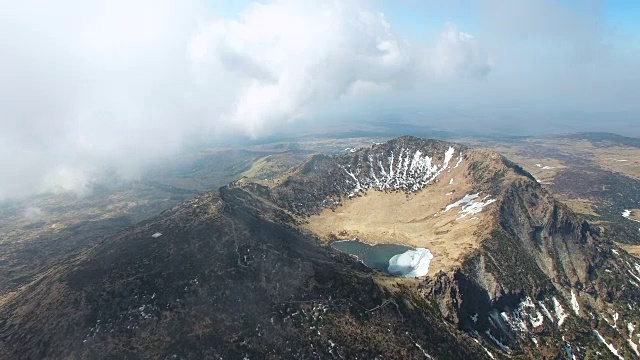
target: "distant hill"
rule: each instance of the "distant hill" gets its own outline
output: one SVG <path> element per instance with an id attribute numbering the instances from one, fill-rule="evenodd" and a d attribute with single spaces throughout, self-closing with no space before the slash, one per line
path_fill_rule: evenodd
<path id="1" fill-rule="evenodd" d="M 613 133 L 597 132 L 585 132 L 583 133 L 579 133 L 566 135 L 562 135 L 556 136 L 571 139 L 584 140 L 588 140 L 594 142 L 608 142 L 616 144 L 629 146 L 636 147 L 640 147 L 640 138 L 629 137 L 618 135 Z"/>

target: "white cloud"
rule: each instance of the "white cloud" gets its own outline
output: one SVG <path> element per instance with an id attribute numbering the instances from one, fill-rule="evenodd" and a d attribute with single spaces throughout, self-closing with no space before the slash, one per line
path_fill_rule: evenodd
<path id="1" fill-rule="evenodd" d="M 427 58 L 436 74 L 449 78 L 452 76 L 460 76 L 476 78 L 485 78 L 491 70 L 492 66 L 492 60 L 486 50 L 482 48 L 473 35 L 458 30 L 455 25 L 450 24 L 445 31 L 441 33 L 433 50 L 432 55 Z"/>
<path id="2" fill-rule="evenodd" d="M 411 45 L 397 35 L 383 14 L 357 1 L 279 1 L 251 4 L 234 19 L 217 18 L 206 1 L 136 0 L 63 0 L 52 2 L 26 0 L 4 5 L 0 44 L 5 53 L 0 59 L 0 139 L 0 198 L 53 189 L 87 191 L 96 177 L 107 170 L 131 177 L 138 175 L 142 166 L 177 151 L 192 134 L 215 136 L 231 133 L 259 136 L 279 125 L 312 114 L 319 109 L 340 105 L 352 98 L 362 98 L 429 81 L 435 71 L 439 77 L 482 76 L 489 70 L 485 56 L 476 40 L 452 28 L 447 29 L 434 49 Z"/>
<path id="3" fill-rule="evenodd" d="M 155 1 L 83 1 L 64 0 L 53 2 L 31 1 L 12 2 L 3 6 L 3 26 L 0 30 L 0 46 L 6 51 L 0 60 L 0 161 L 0 198 L 27 194 L 42 189 L 63 189 L 84 190 L 97 169 L 110 167 L 122 172 L 129 172 L 159 155 L 169 153 L 179 147 L 182 137 L 197 124 L 190 117 L 182 97 L 188 85 L 188 63 L 185 59 L 186 44 L 195 30 L 199 19 L 198 6 L 165 0 Z"/>
<path id="4" fill-rule="evenodd" d="M 350 97 L 364 97 L 383 93 L 392 89 L 391 84 L 384 82 L 374 82 L 363 80 L 357 80 L 351 84 L 341 98 L 343 99 L 347 99 Z"/>
<path id="5" fill-rule="evenodd" d="M 338 99 L 352 89 L 360 88 L 362 83 L 371 88 L 386 87 L 389 81 L 394 81 L 402 70 L 410 64 L 411 53 L 392 32 L 383 15 L 371 11 L 351 2 L 322 2 L 310 4 L 291 1 L 280 1 L 269 4 L 253 4 L 237 20 L 219 19 L 204 26 L 191 43 L 190 52 L 198 78 L 208 78 L 205 85 L 209 86 L 232 79 L 233 83 L 231 101 L 233 105 L 227 113 L 229 122 L 256 136 L 275 123 L 292 119 L 303 115 L 315 106 Z M 210 94 L 209 89 L 205 88 L 203 94 Z"/>

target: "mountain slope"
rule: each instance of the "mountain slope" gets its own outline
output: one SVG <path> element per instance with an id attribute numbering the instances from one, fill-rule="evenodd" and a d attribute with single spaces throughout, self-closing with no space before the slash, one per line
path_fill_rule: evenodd
<path id="1" fill-rule="evenodd" d="M 283 224 L 289 220 L 287 214 L 241 189 L 223 188 L 219 199 L 209 194 L 170 210 L 161 216 L 119 234 L 79 257 L 60 266 L 25 290 L 20 297 L 2 307 L 1 358 L 215 358 L 324 358 L 328 357 L 369 358 L 374 356 L 420 358 L 425 352 L 441 358 L 451 353 L 457 357 L 480 358 L 474 351 L 474 343 L 449 324 L 437 318 L 431 306 L 416 306 L 412 301 L 378 286 L 371 278 L 371 271 L 328 249 L 319 247 L 295 229 Z M 163 234 L 155 239 L 152 235 L 159 232 Z"/>
<path id="2" fill-rule="evenodd" d="M 444 316 L 468 332 L 481 334 L 487 342 L 512 355 L 520 353 L 535 357 L 567 354 L 571 341 L 579 343 L 571 353 L 580 357 L 596 352 L 612 353 L 594 332 L 608 333 L 602 337 L 622 356 L 636 357 L 635 345 L 639 339 L 632 329 L 638 324 L 637 308 L 640 267 L 637 261 L 613 244 L 615 238 L 605 237 L 542 189 L 532 176 L 496 153 L 435 141 L 403 137 L 338 158 L 323 158 L 324 165 L 304 166 L 273 189 L 275 196 L 285 195 L 286 205 L 301 216 L 302 225 L 326 242 L 339 237 L 357 236 L 370 243 L 394 242 L 432 249 L 433 254 L 429 274 L 436 277 L 427 279 L 423 295 L 436 299 Z M 413 185 L 423 177 L 406 171 L 424 153 L 431 154 L 432 177 L 416 195 Z M 400 174 L 400 193 L 380 194 L 378 180 L 386 174 Z M 328 178 L 339 183 L 326 189 L 326 183 L 314 181 L 325 173 L 333 174 Z M 472 194 L 482 194 L 485 203 L 463 203 Z M 303 188 L 322 189 L 320 199 L 310 198 Z M 463 201 L 460 211 L 448 212 L 449 207 Z M 621 326 L 611 327 L 614 316 L 625 323 Z M 458 158 L 453 166 L 451 152 Z M 300 211 L 299 204 L 306 204 L 305 211 Z M 346 176 L 333 175 L 341 170 Z M 480 211 L 469 216 L 469 211 Z M 468 294 L 459 291 L 462 286 Z"/>
<path id="3" fill-rule="evenodd" d="M 318 155 L 266 186 L 242 180 L 221 188 L 219 198 L 210 193 L 176 207 L 155 218 L 105 239 L 100 245 L 57 266 L 50 273 L 27 287 L 16 297 L 0 305 L 0 358 L 403 358 L 496 358 L 504 356 L 534 358 L 582 358 L 600 355 L 633 358 L 637 337 L 640 264 L 543 190 L 530 175 L 496 153 L 433 140 L 403 137 L 341 156 Z M 335 224 L 334 236 L 364 234 L 367 242 L 388 242 L 398 238 L 408 245 L 433 247 L 435 272 L 418 279 L 392 277 L 374 271 L 325 245 L 333 233 L 321 224 Z M 464 233 L 466 246 L 456 253 L 440 251 L 435 241 L 460 247 L 457 238 Z M 369 222 L 361 215 L 362 209 L 381 212 L 386 208 L 399 215 L 392 217 L 388 212 Z M 397 226 L 398 232 L 383 233 L 388 226 Z M 378 229 L 374 225 L 383 220 L 388 222 Z"/>

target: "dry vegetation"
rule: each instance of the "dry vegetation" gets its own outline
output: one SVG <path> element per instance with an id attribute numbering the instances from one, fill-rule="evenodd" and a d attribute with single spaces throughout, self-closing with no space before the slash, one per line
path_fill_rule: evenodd
<path id="1" fill-rule="evenodd" d="M 640 221 L 640 209 L 631 209 L 628 218 L 629 219 L 637 221 Z"/>
<path id="2" fill-rule="evenodd" d="M 557 138 L 531 138 L 516 142 L 491 141 L 466 138 L 459 141 L 474 147 L 486 147 L 499 152 L 520 165 L 526 170 L 530 172 L 543 183 L 552 182 L 556 172 L 569 165 L 558 160 L 559 155 L 591 160 L 599 166 L 604 169 L 620 173 L 640 180 L 640 148 L 608 143 L 600 145 L 588 140 Z M 542 169 L 535 164 L 553 167 L 553 169 Z"/>
<path id="3" fill-rule="evenodd" d="M 640 180 L 640 149 L 636 148 L 616 147 L 611 147 L 609 148 L 597 148 L 594 152 L 598 163 L 603 167 L 609 170 L 615 171 Z"/>
<path id="4" fill-rule="evenodd" d="M 640 180 L 640 148 L 630 147 L 617 145 L 603 146 L 596 146 L 593 142 L 586 140 L 571 140 L 549 139 L 547 140 L 537 140 L 531 145 L 535 145 L 548 148 L 555 148 L 560 152 L 580 158 L 591 159 L 598 165 L 604 169 L 620 173 Z"/>
<path id="5" fill-rule="evenodd" d="M 527 171 L 531 173 L 540 183 L 547 184 L 553 183 L 553 181 L 557 173 L 566 167 L 562 162 L 556 159 L 546 158 L 528 158 L 516 155 L 510 158 L 515 162 L 523 167 Z"/>
<path id="6" fill-rule="evenodd" d="M 579 214 L 585 215 L 589 215 L 597 217 L 600 216 L 595 211 L 593 202 L 587 199 L 579 198 L 570 198 L 564 195 L 557 195 L 558 200 L 559 200 L 568 206 L 575 212 Z"/>
<path id="7" fill-rule="evenodd" d="M 337 238 L 349 238 L 358 237 L 369 243 L 395 243 L 430 249 L 434 256 L 428 273 L 432 275 L 441 270 L 450 270 L 461 263 L 465 256 L 478 247 L 483 233 L 492 226 L 487 225 L 489 210 L 493 205 L 476 215 L 479 219 L 473 219 L 473 214 L 459 220 L 455 220 L 459 216 L 460 206 L 443 213 L 444 208 L 472 191 L 469 181 L 465 177 L 466 167 L 462 165 L 458 168 L 441 174 L 436 182 L 416 193 L 369 191 L 365 195 L 351 199 L 345 199 L 342 205 L 334 211 L 325 208 L 320 215 L 310 217 L 305 227 L 327 242 Z M 450 178 L 454 179 L 453 184 L 449 184 Z"/>
<path id="8" fill-rule="evenodd" d="M 640 258 L 640 245 L 634 245 L 619 243 L 616 244 L 626 251 L 630 254 L 638 258 Z"/>
<path id="9" fill-rule="evenodd" d="M 462 139 L 460 141 L 473 147 L 486 148 L 498 152 L 519 165 L 525 170 L 532 174 L 541 184 L 552 184 L 554 179 L 557 174 L 567 167 L 567 164 L 556 158 L 545 156 L 527 151 L 527 146 L 536 146 L 533 140 L 525 140 L 516 143 L 492 141 L 480 141 L 476 139 Z"/>
<path id="10" fill-rule="evenodd" d="M 593 142 L 586 140 L 576 140 L 568 139 L 564 140 L 558 139 L 538 140 L 539 145 L 549 148 L 556 148 L 558 151 L 581 158 L 590 158 L 597 164 L 604 169 L 620 173 L 640 180 L 640 148 L 609 144 L 609 146 L 596 146 Z"/>
<path id="11" fill-rule="evenodd" d="M 0 294 L 0 309 L 6 304 L 10 302 L 20 294 L 20 291 L 12 291 L 2 294 Z"/>

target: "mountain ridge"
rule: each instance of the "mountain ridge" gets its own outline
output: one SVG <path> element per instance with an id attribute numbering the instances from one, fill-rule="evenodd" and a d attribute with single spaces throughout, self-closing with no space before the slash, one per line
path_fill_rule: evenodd
<path id="1" fill-rule="evenodd" d="M 171 358 L 246 357 L 250 358 L 383 357 L 488 358 L 511 356 L 561 358 L 584 357 L 597 352 L 613 354 L 594 331 L 622 356 L 633 357 L 634 333 L 622 323 L 638 324 L 636 310 L 639 296 L 632 276 L 640 276 L 640 265 L 540 187 L 531 175 L 498 154 L 440 141 L 404 137 L 335 157 L 318 155 L 275 181 L 263 184 L 248 180 L 239 181 L 170 209 L 158 217 L 122 231 L 31 284 L 20 295 L 0 306 L 0 354 L 7 358 L 73 358 L 144 357 Z M 371 195 L 366 192 L 402 193 L 409 198 L 466 182 L 472 191 L 485 191 L 497 200 L 477 213 L 491 229 L 455 268 L 419 279 L 394 278 L 374 271 L 325 245 L 320 236 L 304 228 L 305 222 Z M 473 221 L 435 208 L 451 224 Z M 413 159 L 424 165 L 408 180 Z M 614 311 L 621 324 L 615 328 L 606 323 Z M 457 171 L 454 184 L 444 175 Z M 396 151 L 390 161 L 387 151 Z"/>

